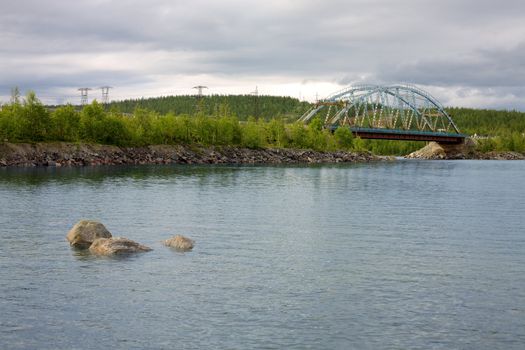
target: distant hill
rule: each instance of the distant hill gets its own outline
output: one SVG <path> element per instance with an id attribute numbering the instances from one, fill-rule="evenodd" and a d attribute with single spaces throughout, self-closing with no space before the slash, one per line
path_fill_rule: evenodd
<path id="1" fill-rule="evenodd" d="M 228 113 L 233 115 L 241 120 L 245 120 L 251 116 L 263 118 L 267 120 L 274 118 L 281 118 L 292 121 L 298 119 L 311 105 L 307 102 L 302 102 L 295 98 L 290 97 L 272 96 L 234 95 L 218 95 L 204 96 L 199 99 L 195 96 L 187 95 L 181 96 L 170 96 L 150 98 L 132 99 L 114 102 L 110 103 L 110 108 L 116 109 L 124 113 L 131 113 L 137 108 L 143 108 L 163 114 L 172 113 L 178 115 L 184 114 L 191 115 L 195 114 L 200 110 L 209 115 L 214 115 Z"/>

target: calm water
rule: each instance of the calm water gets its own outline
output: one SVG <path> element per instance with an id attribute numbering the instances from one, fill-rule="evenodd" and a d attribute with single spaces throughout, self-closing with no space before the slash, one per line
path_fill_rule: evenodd
<path id="1" fill-rule="evenodd" d="M 249 349 L 525 349 L 525 161 L 400 161 L 391 163 L 312 167 L 235 167 L 157 166 L 66 169 L 0 169 L 0 349 Z M 124 258 L 97 258 L 70 249 L 64 235 L 81 218 L 101 220 L 112 233 L 149 245 L 155 251 Z M 162 246 L 160 241 L 180 232 L 198 241 L 192 253 L 178 253 Z"/>

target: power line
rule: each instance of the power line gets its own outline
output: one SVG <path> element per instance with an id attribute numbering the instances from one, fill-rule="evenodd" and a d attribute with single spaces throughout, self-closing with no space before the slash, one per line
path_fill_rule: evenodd
<path id="1" fill-rule="evenodd" d="M 190 93 L 180 95 L 178 94 L 173 94 L 173 90 L 167 91 L 151 92 L 136 94 L 138 93 L 128 93 L 119 89 L 117 93 L 112 92 L 112 99 L 109 98 L 109 90 L 116 88 L 109 86 L 101 86 L 97 88 L 82 87 L 77 89 L 77 94 L 59 93 L 51 93 L 44 91 L 41 93 L 36 92 L 38 98 L 45 103 L 52 105 L 60 105 L 69 103 L 74 104 L 78 103 L 78 92 L 80 92 L 80 104 L 85 105 L 89 103 L 89 90 L 101 90 L 102 96 L 101 103 L 109 104 L 110 100 L 115 101 L 119 101 L 139 99 L 144 99 L 157 97 L 180 96 L 192 96 L 197 97 L 199 101 L 204 95 L 204 89 L 208 89 L 208 86 L 199 85 L 194 87 L 191 89 L 196 89 L 197 94 L 193 95 Z M 258 87 L 256 86 L 255 91 L 251 92 L 254 96 L 254 112 L 257 117 L 260 113 L 260 103 Z M 176 88 L 175 90 L 178 92 L 188 91 L 187 88 Z M 8 94 L 2 95 L 0 93 L 0 99 L 8 99 Z"/>

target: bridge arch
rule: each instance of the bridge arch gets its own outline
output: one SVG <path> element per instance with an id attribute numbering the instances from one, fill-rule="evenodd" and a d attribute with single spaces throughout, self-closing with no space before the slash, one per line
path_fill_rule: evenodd
<path id="1" fill-rule="evenodd" d="M 320 116 L 326 127 L 334 129 L 340 126 L 348 126 L 355 128 L 398 130 L 417 132 L 425 132 L 455 134 L 460 134 L 459 129 L 439 101 L 429 93 L 417 87 L 410 85 L 379 85 L 364 84 L 350 86 L 334 93 L 319 101 L 298 120 L 306 123 L 316 116 Z"/>

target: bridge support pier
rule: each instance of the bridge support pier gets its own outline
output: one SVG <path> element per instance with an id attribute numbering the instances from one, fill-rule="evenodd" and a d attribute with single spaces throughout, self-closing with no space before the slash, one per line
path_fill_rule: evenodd
<path id="1" fill-rule="evenodd" d="M 438 143 L 444 150 L 445 154 L 448 159 L 459 159 L 467 157 L 475 152 L 476 144 L 472 139 L 467 137 L 461 143 L 457 144 L 444 144 Z"/>
<path id="2" fill-rule="evenodd" d="M 465 138 L 464 142 L 457 144 L 442 143 L 434 142 L 430 142 L 424 147 L 419 150 L 411 153 L 405 157 L 407 158 L 430 159 L 461 159 L 470 158 L 475 152 L 475 148 L 476 144 L 473 140 L 469 138 Z"/>

